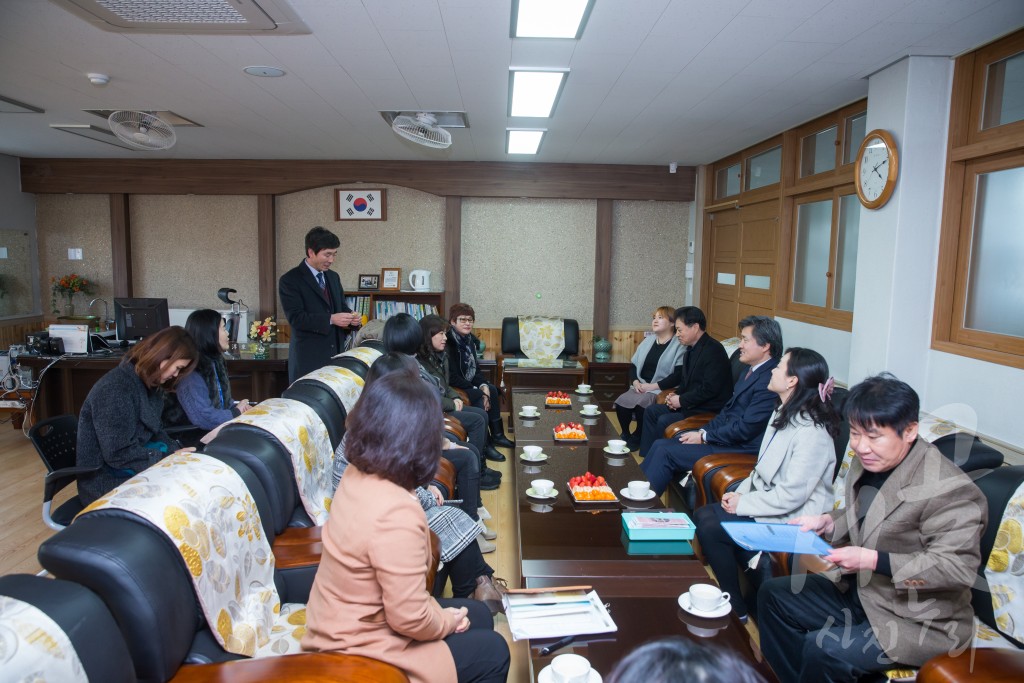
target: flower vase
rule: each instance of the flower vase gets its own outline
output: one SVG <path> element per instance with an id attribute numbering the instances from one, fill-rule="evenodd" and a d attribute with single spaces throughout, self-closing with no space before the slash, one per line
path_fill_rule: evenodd
<path id="1" fill-rule="evenodd" d="M 73 293 L 67 293 L 65 296 L 65 302 L 62 309 L 63 311 L 63 317 L 68 318 L 75 316 L 75 311 L 73 297 Z"/>
<path id="2" fill-rule="evenodd" d="M 267 359 L 267 345 L 262 341 L 258 339 L 253 355 L 255 359 Z"/>
<path id="3" fill-rule="evenodd" d="M 600 336 L 594 338 L 593 343 L 594 355 L 594 359 L 598 361 L 607 361 L 610 357 L 610 352 L 612 349 L 612 342 Z"/>

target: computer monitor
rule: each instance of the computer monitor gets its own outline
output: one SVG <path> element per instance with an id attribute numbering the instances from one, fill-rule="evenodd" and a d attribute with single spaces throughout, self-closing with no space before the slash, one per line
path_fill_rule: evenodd
<path id="1" fill-rule="evenodd" d="M 140 339 L 168 327 L 170 323 L 167 302 L 166 298 L 114 298 L 114 313 L 117 339 L 131 341 Z"/>

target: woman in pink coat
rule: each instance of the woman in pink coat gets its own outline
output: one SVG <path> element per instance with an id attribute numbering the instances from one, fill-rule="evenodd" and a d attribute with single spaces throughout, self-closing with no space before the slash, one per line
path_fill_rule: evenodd
<path id="1" fill-rule="evenodd" d="M 426 518 L 413 489 L 429 482 L 438 465 L 443 427 L 438 395 L 408 373 L 395 372 L 367 386 L 347 420 L 347 456 L 350 464 L 335 496 L 346 504 L 332 514 L 323 530 L 323 554 L 307 607 L 307 632 L 302 641 L 304 650 L 341 652 L 370 657 L 400 667 L 414 683 L 461 682 L 500 683 L 506 681 L 510 654 L 504 638 L 493 630 L 493 622 L 488 608 L 476 600 L 435 600 L 426 589 L 426 576 L 431 560 L 429 533 Z"/>

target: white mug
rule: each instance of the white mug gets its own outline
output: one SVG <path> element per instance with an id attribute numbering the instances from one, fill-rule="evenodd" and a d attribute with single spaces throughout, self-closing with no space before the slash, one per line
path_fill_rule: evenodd
<path id="1" fill-rule="evenodd" d="M 531 481 L 531 485 L 535 493 L 541 496 L 546 496 L 553 490 L 554 482 L 546 479 L 539 479 Z"/>
<path id="2" fill-rule="evenodd" d="M 644 498 L 650 493 L 650 483 L 647 481 L 637 480 L 628 482 L 627 486 L 630 496 L 637 499 Z"/>
<path id="3" fill-rule="evenodd" d="M 599 413 L 599 406 L 595 404 L 587 404 L 583 406 L 583 411 L 585 414 L 596 415 Z"/>
<path id="4" fill-rule="evenodd" d="M 572 654 L 563 654 L 555 657 L 551 662 L 552 679 L 557 683 L 587 683 L 590 677 L 591 666 L 588 660 L 580 655 Z"/>
<path id="5" fill-rule="evenodd" d="M 537 406 L 529 405 L 523 405 L 522 408 L 522 413 L 525 415 L 535 415 L 539 412 Z"/>
<path id="6" fill-rule="evenodd" d="M 691 604 L 695 609 L 706 612 L 713 612 L 729 602 L 731 595 L 727 592 L 722 592 L 718 587 L 708 584 L 693 584 L 689 591 Z"/>
<path id="7" fill-rule="evenodd" d="M 542 447 L 535 445 L 524 445 L 523 448 L 524 455 L 529 459 L 536 459 L 542 452 Z"/>
<path id="8" fill-rule="evenodd" d="M 618 439 L 612 439 L 608 441 L 608 446 L 611 451 L 618 453 L 623 454 L 627 453 L 627 445 L 626 441 Z"/>

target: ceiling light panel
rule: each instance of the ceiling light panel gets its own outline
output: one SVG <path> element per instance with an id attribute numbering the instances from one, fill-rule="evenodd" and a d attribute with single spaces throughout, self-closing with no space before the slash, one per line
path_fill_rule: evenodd
<path id="1" fill-rule="evenodd" d="M 513 38 L 555 38 L 576 39 L 580 38 L 584 27 L 593 5 L 593 0 L 518 0 L 512 3 L 512 30 L 511 34 Z"/>
<path id="2" fill-rule="evenodd" d="M 537 153 L 546 130 L 537 130 L 507 129 L 507 154 L 524 154 L 533 155 Z"/>
<path id="3" fill-rule="evenodd" d="M 309 29 L 299 19 L 286 0 L 50 0 L 104 30 L 120 32 L 175 33 L 262 33 L 273 32 L 279 34 L 309 33 Z"/>
<path id="4" fill-rule="evenodd" d="M 511 99 L 510 116 L 544 118 L 550 117 L 564 84 L 567 70 L 553 70 L 541 71 L 517 70 L 512 68 L 510 78 Z"/>

